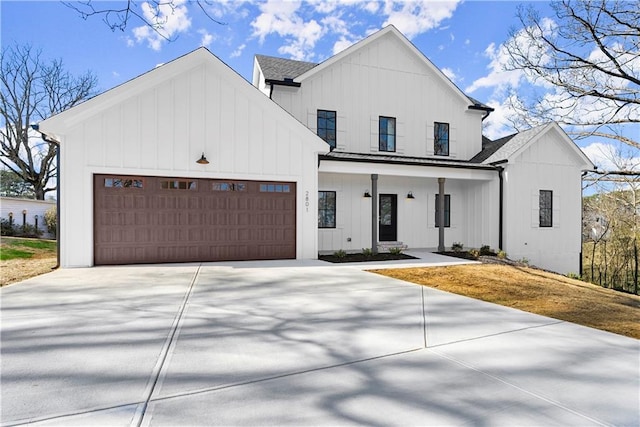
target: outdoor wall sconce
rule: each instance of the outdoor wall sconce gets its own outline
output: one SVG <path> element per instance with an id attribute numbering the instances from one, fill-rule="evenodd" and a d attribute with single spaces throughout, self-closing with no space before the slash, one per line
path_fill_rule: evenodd
<path id="1" fill-rule="evenodd" d="M 205 156 L 203 152 L 200 159 L 197 160 L 196 163 L 204 165 L 209 164 L 209 162 Z"/>
<path id="2" fill-rule="evenodd" d="M 363 195 L 364 198 L 370 198 L 372 197 L 371 194 L 370 194 L 368 189 L 366 190 L 365 191 Z"/>
<path id="3" fill-rule="evenodd" d="M 38 230 L 38 215 L 36 215 L 38 214 L 34 215 L 35 225 L 35 229 Z"/>
<path id="4" fill-rule="evenodd" d="M 413 196 L 412 191 L 409 191 L 407 195 L 407 199 L 415 199 L 414 194 Z"/>
<path id="5" fill-rule="evenodd" d="M 9 212 L 8 216 L 9 218 L 9 225 L 12 226 L 13 224 L 13 219 L 14 215 L 13 212 Z"/>
<path id="6" fill-rule="evenodd" d="M 23 217 L 23 227 L 25 227 L 26 223 L 26 219 L 27 211 L 26 209 L 22 211 Z"/>

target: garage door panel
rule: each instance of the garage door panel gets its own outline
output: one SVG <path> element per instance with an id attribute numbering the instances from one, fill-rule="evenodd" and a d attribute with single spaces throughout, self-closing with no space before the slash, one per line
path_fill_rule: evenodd
<path id="1" fill-rule="evenodd" d="M 95 264 L 108 264 L 263 259 L 295 258 L 296 230 L 296 212 L 295 183 L 262 182 L 201 179 L 96 175 L 94 179 L 94 220 Z"/>

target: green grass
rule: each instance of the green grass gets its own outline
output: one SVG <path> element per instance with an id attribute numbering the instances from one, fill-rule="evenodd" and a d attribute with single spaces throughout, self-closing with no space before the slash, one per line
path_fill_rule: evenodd
<path id="1" fill-rule="evenodd" d="M 4 261 L 9 260 L 21 258 L 29 258 L 33 257 L 34 253 L 20 250 L 11 248 L 2 248 L 0 251 L 0 260 Z"/>
<path id="2" fill-rule="evenodd" d="M 57 245 L 57 241 L 35 239 L 13 238 L 2 238 L 3 242 L 9 246 L 14 247 L 23 247 L 35 249 L 50 250 L 56 251 Z"/>
<path id="3" fill-rule="evenodd" d="M 0 245 L 0 261 L 6 261 L 16 259 L 28 259 L 34 257 L 40 257 L 55 256 L 57 249 L 57 245 L 56 241 L 36 239 L 8 237 L 3 236 Z"/>

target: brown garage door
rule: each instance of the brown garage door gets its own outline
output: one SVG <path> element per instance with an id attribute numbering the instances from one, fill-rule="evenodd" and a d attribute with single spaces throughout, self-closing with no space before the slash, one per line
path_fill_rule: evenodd
<path id="1" fill-rule="evenodd" d="M 296 203 L 295 182 L 269 182 L 106 175 L 94 175 L 94 261 L 95 265 L 234 260 L 285 259 L 296 257 Z"/>

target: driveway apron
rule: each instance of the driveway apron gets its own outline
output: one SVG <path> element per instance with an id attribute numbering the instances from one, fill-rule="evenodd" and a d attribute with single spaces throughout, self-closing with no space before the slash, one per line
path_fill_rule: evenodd
<path id="1" fill-rule="evenodd" d="M 100 268 L 60 271 L 2 290 L 2 425 L 19 425 L 31 421 L 38 425 L 372 425 L 640 425 L 639 341 L 395 280 L 349 267 L 269 263 Z"/>

